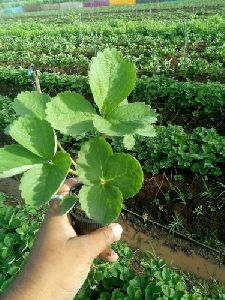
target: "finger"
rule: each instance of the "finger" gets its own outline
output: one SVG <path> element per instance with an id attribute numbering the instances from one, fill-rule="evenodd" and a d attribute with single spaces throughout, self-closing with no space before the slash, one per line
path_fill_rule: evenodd
<path id="1" fill-rule="evenodd" d="M 78 178 L 70 178 L 66 180 L 59 190 L 57 194 L 61 196 L 66 196 L 69 192 L 71 188 L 79 182 Z M 49 203 L 49 208 L 47 213 L 47 217 L 59 215 L 59 208 L 60 200 L 51 200 Z"/>
<path id="2" fill-rule="evenodd" d="M 101 254 L 97 257 L 107 262 L 114 262 L 118 260 L 118 255 L 115 251 L 110 248 L 105 249 L 102 253 L 99 253 Z"/>
<path id="3" fill-rule="evenodd" d="M 48 222 L 49 222 L 54 219 L 57 224 L 62 224 L 60 225 L 64 228 L 63 230 L 70 234 L 70 237 L 75 237 L 76 235 L 76 233 L 72 225 L 72 219 L 70 214 L 66 214 L 60 215 L 59 213 L 60 205 L 60 201 L 56 200 L 52 200 L 50 204 L 45 219 L 45 223 Z"/>
<path id="4" fill-rule="evenodd" d="M 97 257 L 114 242 L 120 240 L 121 236 L 123 230 L 120 224 L 116 223 L 114 223 L 110 225 L 97 230 L 87 235 L 83 236 L 83 238 L 87 244 L 91 252 L 90 254 L 92 258 L 96 258 Z"/>
<path id="5" fill-rule="evenodd" d="M 58 216 L 59 214 L 59 212 L 60 200 L 52 200 L 49 202 L 49 206 L 46 217 L 48 218 L 55 216 Z"/>
<path id="6" fill-rule="evenodd" d="M 59 195 L 63 195 L 64 196 L 69 193 L 70 189 L 79 182 L 78 178 L 69 178 L 69 180 L 68 178 L 60 188 L 58 192 Z"/>

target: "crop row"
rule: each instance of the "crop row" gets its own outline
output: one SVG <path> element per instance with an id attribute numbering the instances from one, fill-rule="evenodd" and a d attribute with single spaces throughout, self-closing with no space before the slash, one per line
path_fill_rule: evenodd
<path id="1" fill-rule="evenodd" d="M 191 9 L 187 7 L 180 9 L 173 9 L 173 14 L 171 15 L 169 10 L 165 9 L 153 8 L 141 5 L 136 5 L 127 7 L 125 11 L 117 8 L 109 11 L 98 8 L 98 10 L 86 9 L 82 10 L 82 9 L 71 11 L 67 11 L 35 12 L 23 14 L 19 14 L 15 16 L 3 16 L 0 21 L 0 23 L 13 22 L 17 21 L 36 22 L 41 23 L 52 22 L 55 24 L 62 24 L 71 23 L 71 20 L 75 20 L 83 22 L 104 21 L 111 19 L 117 20 L 122 19 L 123 21 L 128 20 L 133 20 L 137 21 L 149 19 L 160 20 L 175 19 L 188 17 L 197 18 L 204 18 L 211 15 L 216 14 L 223 16 L 225 12 L 220 6 L 210 7 L 194 7 Z"/>
<path id="2" fill-rule="evenodd" d="M 210 18 L 207 26 L 202 20 L 190 20 L 187 35 L 188 39 L 185 47 L 185 35 L 183 22 L 152 22 L 154 21 L 135 23 L 137 22 L 128 22 L 125 24 L 119 21 L 96 23 L 95 32 L 93 32 L 93 24 L 84 24 L 79 27 L 77 23 L 54 29 L 40 24 L 36 26 L 30 24 L 14 25 L 10 25 L 7 29 L 3 27 L 0 31 L 0 64 L 5 65 L 20 66 L 27 67 L 30 63 L 34 63 L 39 69 L 49 71 L 67 73 L 78 73 L 86 75 L 91 57 L 99 50 L 112 45 L 136 63 L 139 74 L 151 75 L 158 74 L 180 78 L 196 80 L 205 80 L 210 79 L 214 81 L 224 81 L 224 59 L 225 53 L 224 38 L 224 34 L 221 17 Z M 28 34 L 25 30 L 29 29 Z"/>
<path id="3" fill-rule="evenodd" d="M 194 41 L 189 43 L 185 54 L 182 38 L 176 45 L 172 43 L 169 46 L 166 42 L 169 40 L 164 40 L 158 37 L 142 37 L 135 35 L 131 35 L 129 40 L 125 33 L 118 38 L 117 34 L 110 37 L 102 35 L 94 35 L 88 34 L 79 36 L 79 32 L 76 36 L 72 34 L 68 42 L 67 38 L 59 37 L 51 37 L 42 36 L 25 38 L 26 44 L 22 46 L 23 37 L 12 37 L 1 36 L 0 39 L 2 43 L 0 50 L 0 62 L 6 62 L 17 61 L 25 64 L 31 61 L 37 64 L 49 64 L 49 66 L 76 66 L 81 58 L 84 63 L 85 68 L 89 62 L 90 57 L 94 55 L 94 49 L 101 50 L 104 44 L 111 45 L 118 48 L 129 57 L 133 58 L 144 71 L 144 64 L 150 65 L 149 60 L 154 64 L 155 61 L 159 63 L 164 60 L 166 65 L 174 66 L 191 63 L 194 61 L 203 61 L 208 65 L 218 63 L 222 69 L 225 55 L 225 47 L 221 40 L 216 40 L 211 44 L 208 45 L 203 42 Z M 136 53 L 134 50 L 136 47 Z"/>
<path id="4" fill-rule="evenodd" d="M 165 110 L 169 110 L 171 114 L 171 107 L 178 107 L 182 110 L 190 109 L 190 110 L 204 113 L 206 115 L 222 113 L 220 114 L 222 115 L 225 105 L 225 87 L 223 84 L 210 82 L 206 83 L 188 82 L 180 82 L 174 79 L 161 76 L 146 77 L 144 76 L 137 80 L 136 88 L 135 89 L 130 96 L 130 101 L 143 101 L 150 104 L 160 111 Z M 65 90 L 78 91 L 89 99 L 91 95 L 87 80 L 87 77 L 79 75 L 70 75 L 42 72 L 44 73 L 40 73 L 40 81 L 42 90 L 52 95 Z M 1 89 L 3 92 L 5 86 L 9 87 L 11 85 L 12 88 L 11 93 L 12 95 L 16 93 L 16 89 L 21 90 L 28 90 L 32 89 L 32 84 L 26 69 L 19 69 L 8 67 L 0 67 L 0 75 Z"/>
<path id="5" fill-rule="evenodd" d="M 173 58 L 149 57 L 149 58 L 141 53 L 139 57 L 132 57 L 131 60 L 136 62 L 137 70 L 138 74 L 143 75 L 148 75 L 150 76 L 156 74 L 174 77 L 180 79 L 190 79 L 199 81 L 203 81 L 207 80 L 223 82 L 225 81 L 223 63 L 218 60 L 210 63 L 205 58 L 196 58 L 196 59 L 188 57 Z M 39 69 L 42 71 L 50 71 L 70 74 L 73 73 L 77 73 L 87 75 L 88 69 L 90 62 L 90 58 L 81 54 L 74 55 L 61 53 L 53 56 L 42 54 L 40 55 L 28 53 L 21 53 L 17 60 L 18 53 L 12 53 L 0 55 L 1 60 L 0 65 L 17 66 L 28 67 L 32 62 Z"/>
<path id="6" fill-rule="evenodd" d="M 180 82 L 174 79 L 161 76 L 146 77 L 144 76 L 137 80 L 136 86 L 130 97 L 130 101 L 143 101 L 152 105 L 158 108 L 170 109 L 170 106 L 176 106 L 182 109 L 190 108 L 194 111 L 198 109 L 198 111 L 202 111 L 206 114 L 218 113 L 220 111 L 225 108 L 225 87 L 223 84 L 210 82 L 206 83 L 200 83 L 188 81 L 186 82 Z M 40 74 L 40 82 L 43 90 L 53 95 L 64 90 L 78 91 L 88 98 L 90 98 L 90 91 L 87 80 L 87 77 L 79 75 L 70 75 L 44 72 Z M 26 69 L 19 69 L 8 67 L 0 67 L 0 80 L 2 89 L 4 85 L 10 85 L 18 87 L 21 89 L 32 90 L 32 85 Z"/>
<path id="7" fill-rule="evenodd" d="M 225 138 L 217 133 L 215 129 L 207 129 L 203 127 L 196 127 L 191 134 L 187 134 L 181 126 L 170 125 L 168 126 L 160 126 L 156 127 L 156 137 L 152 138 L 144 138 L 146 137 L 137 138 L 136 144 L 132 152 L 133 156 L 134 154 L 142 164 L 146 172 L 156 174 L 161 170 L 172 168 L 189 169 L 194 172 L 197 172 L 203 175 L 210 174 L 217 176 L 224 174 L 225 156 Z M 123 149 L 121 141 L 117 140 L 113 140 L 118 152 Z"/>
<path id="8" fill-rule="evenodd" d="M 180 10 L 185 9 L 191 9 L 193 10 L 199 8 L 212 7 L 210 8 L 218 7 L 222 7 L 224 4 L 223 0 L 216 0 L 212 2 L 211 0 L 203 0 L 196 2 L 196 0 L 185 0 L 178 2 L 168 1 L 146 0 L 146 4 L 142 3 L 141 5 L 136 5 L 137 10 L 142 10 L 147 8 L 158 9 L 170 9 L 174 10 L 178 9 Z M 11 6 L 9 5 L 15 6 L 34 3 L 51 3 L 68 2 L 68 0 L 37 0 L 33 1 L 23 0 L 4 0 L 0 7 Z M 131 5 L 123 5 L 115 7 L 113 6 L 99 7 L 91 7 L 88 9 L 92 12 L 98 11 L 100 10 L 104 12 L 114 12 L 112 11 L 122 12 L 130 9 Z M 58 11 L 40 11 L 32 13 L 32 15 L 46 15 L 58 14 Z M 82 8 L 78 12 L 87 10 L 84 8 Z M 85 0 L 77 0 L 75 1 L 85 2 Z M 62 11 L 63 15 L 66 12 Z M 4 3 L 7 2 L 7 5 Z"/>
<path id="9" fill-rule="evenodd" d="M 209 80 L 213 81 L 224 82 L 225 80 L 223 63 L 216 61 L 212 63 L 207 62 L 205 59 L 199 59 L 193 60 L 189 58 L 183 57 L 174 62 L 172 58 L 163 60 L 158 57 L 147 63 L 144 62 L 148 59 L 141 59 L 137 58 L 136 63 L 138 69 L 137 71 L 139 75 L 146 75 L 151 76 L 157 74 L 159 75 L 170 76 L 181 80 L 188 79 L 199 81 L 205 81 Z M 77 55 L 76 58 L 70 55 L 60 54 L 53 57 L 42 55 L 38 56 L 34 59 L 32 59 L 32 55 L 27 55 L 31 57 L 24 60 L 12 60 L 1 62 L 0 65 L 5 66 L 18 66 L 27 67 L 33 62 L 38 69 L 42 71 L 56 72 L 70 74 L 76 73 L 84 75 L 87 75 L 90 59 L 82 55 Z"/>
<path id="10" fill-rule="evenodd" d="M 55 46 L 49 44 L 54 38 L 57 43 L 58 53 L 62 50 L 69 50 L 72 46 L 76 45 L 77 38 L 81 35 L 85 38 L 89 38 L 91 33 L 96 33 L 99 42 L 107 42 L 107 39 L 112 39 L 112 41 L 122 45 L 126 42 L 126 46 L 135 39 L 135 42 L 144 45 L 147 43 L 153 44 L 153 38 L 156 39 L 156 43 L 161 40 L 161 44 L 177 45 L 179 47 L 184 44 L 185 32 L 183 19 L 171 20 L 144 20 L 140 22 L 129 21 L 125 23 L 119 20 L 110 20 L 102 22 L 97 22 L 93 24 L 85 23 L 79 23 L 71 18 L 71 24 L 66 24 L 60 27 L 56 27 L 54 23 L 48 25 L 29 22 L 6 24 L 1 26 L 0 30 L 1 44 L 1 49 L 7 50 L 11 50 L 15 49 L 15 44 L 13 45 L 10 39 L 20 37 L 25 40 L 16 40 L 15 43 L 18 43 L 18 50 L 24 50 L 36 48 L 45 49 L 47 42 L 50 49 Z M 205 45 L 212 44 L 218 46 L 223 45 L 224 37 L 224 21 L 222 17 L 215 15 L 210 17 L 206 20 L 202 19 L 191 18 L 187 20 L 187 30 L 188 40 L 191 44 L 204 41 Z M 59 42 L 67 43 L 66 45 Z M 44 43 L 42 48 L 42 42 Z"/>
<path id="11" fill-rule="evenodd" d="M 131 151 L 133 155 L 137 157 L 144 167 L 145 171 L 149 173 L 158 173 L 159 171 L 171 168 L 189 169 L 204 175 L 208 174 L 218 176 L 224 174 L 225 156 L 225 138 L 217 133 L 216 129 L 207 129 L 203 127 L 195 128 L 192 133 L 187 134 L 182 126 L 171 125 L 167 126 L 156 126 L 156 137 L 151 138 L 137 137 L 135 146 Z M 0 117 L 0 129 L 2 129 L 10 123 L 15 117 L 11 107 L 11 100 L 6 97 L 0 97 L 0 106 L 1 110 Z M 79 150 L 81 141 L 89 138 L 90 134 L 86 134 L 83 138 L 79 137 L 76 139 L 68 137 L 61 138 L 61 142 L 66 149 L 73 152 Z M 121 138 L 113 138 L 111 143 L 115 149 L 119 152 L 124 150 Z"/>
<path id="12" fill-rule="evenodd" d="M 220 133 L 224 134 L 225 108 L 225 86 L 218 83 L 209 82 L 205 84 L 201 83 L 186 81 L 188 82 L 180 82 L 176 80 L 162 76 L 155 76 L 151 77 L 143 77 L 139 79 L 135 89 L 130 97 L 130 101 L 144 101 L 156 109 L 159 114 L 158 121 L 165 126 L 168 123 L 183 125 L 188 130 L 198 126 L 204 126 L 208 128 L 215 127 Z"/>
<path id="13" fill-rule="evenodd" d="M 142 137 L 136 137 L 136 144 L 132 150 L 128 151 L 140 161 L 145 171 L 151 174 L 157 174 L 161 171 L 173 168 L 178 169 L 186 169 L 205 175 L 221 176 L 225 174 L 224 170 L 225 162 L 225 140 L 224 136 L 219 135 L 215 129 L 207 129 L 203 127 L 197 127 L 190 133 L 186 133 L 182 126 L 172 125 L 166 126 L 156 126 L 156 136 L 152 138 Z M 90 134 L 85 134 L 87 135 L 75 138 L 65 137 L 61 138 L 61 144 L 69 151 L 75 154 L 80 148 L 81 143 L 87 140 L 90 136 Z M 110 141 L 115 151 L 121 152 L 125 151 L 121 138 L 114 138 Z"/>

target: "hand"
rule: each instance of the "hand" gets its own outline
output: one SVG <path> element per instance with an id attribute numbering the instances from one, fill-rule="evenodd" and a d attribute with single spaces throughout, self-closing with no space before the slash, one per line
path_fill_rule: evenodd
<path id="1" fill-rule="evenodd" d="M 122 228 L 119 224 L 112 224 L 87 235 L 77 236 L 71 224 L 69 215 L 59 216 L 59 201 L 52 200 L 45 219 L 40 229 L 28 260 L 23 269 L 16 279 L 3 296 L 3 300 L 27 300 L 33 299 L 48 300 L 52 299 L 57 300 L 71 300 L 79 290 L 87 277 L 94 258 L 99 257 L 108 261 L 117 261 L 118 255 L 108 247 L 114 242 L 121 238 Z M 70 188 L 78 182 L 73 178 L 66 181 L 64 185 L 59 190 L 58 194 L 65 196 L 69 192 Z"/>

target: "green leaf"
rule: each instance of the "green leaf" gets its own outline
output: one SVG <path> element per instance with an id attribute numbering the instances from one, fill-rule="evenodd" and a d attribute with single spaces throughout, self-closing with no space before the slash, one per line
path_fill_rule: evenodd
<path id="1" fill-rule="evenodd" d="M 155 137 L 156 135 L 156 131 L 154 127 L 147 121 L 143 124 L 145 124 L 144 128 L 140 129 L 139 128 L 136 132 L 136 134 L 143 136 L 150 137 Z"/>
<path id="2" fill-rule="evenodd" d="M 77 173 L 80 179 L 85 185 L 79 194 L 79 199 L 82 209 L 84 209 L 88 216 L 99 222 L 100 219 L 102 224 L 106 224 L 109 223 L 115 219 L 121 209 L 122 197 L 125 198 L 131 197 L 139 191 L 142 185 L 143 179 L 143 173 L 140 165 L 137 160 L 128 154 L 113 154 L 111 147 L 103 138 L 95 137 L 82 146 L 78 155 L 79 157 L 77 161 Z"/>
<path id="3" fill-rule="evenodd" d="M 72 195 L 68 195 L 63 198 L 60 203 L 60 215 L 63 215 L 69 212 L 73 207 L 78 200 L 78 196 L 74 194 Z"/>
<path id="4" fill-rule="evenodd" d="M 34 206 L 39 206 L 49 201 L 51 198 L 57 191 L 61 185 L 64 181 L 69 171 L 71 163 L 71 158 L 67 153 L 63 152 L 59 152 L 53 157 L 52 162 L 37 166 L 26 172 L 23 176 L 21 180 L 20 186 L 21 194 L 27 204 Z"/>
<path id="5" fill-rule="evenodd" d="M 128 103 L 128 101 L 126 97 L 120 104 L 121 105 L 127 105 Z"/>
<path id="6" fill-rule="evenodd" d="M 107 120 L 132 121 L 143 120 L 147 120 L 152 122 L 152 123 L 156 121 L 156 115 L 154 110 L 148 105 L 147 105 L 143 102 L 137 102 L 135 103 L 129 103 L 125 105 L 121 105 L 113 110 L 111 113 L 107 114 Z"/>
<path id="7" fill-rule="evenodd" d="M 92 218 L 97 222 L 103 225 L 109 224 L 113 220 L 117 219 L 119 215 L 122 208 L 122 195 L 118 188 L 109 183 L 107 184 L 98 184 L 90 186 L 83 186 L 79 194 L 79 200 L 81 204 L 81 208 L 84 210 L 88 217 Z"/>
<path id="8" fill-rule="evenodd" d="M 68 134 L 72 136 L 76 136 L 86 132 L 94 127 L 92 121 L 93 117 L 96 113 L 94 109 L 90 103 L 86 99 L 80 95 L 74 92 L 65 92 L 60 94 L 53 98 L 51 102 L 47 104 L 46 115 L 47 113 L 47 119 L 53 127 L 59 131 L 64 134 Z"/>
<path id="9" fill-rule="evenodd" d="M 130 150 L 134 147 L 135 143 L 135 137 L 134 139 L 133 135 L 125 135 L 123 139 L 123 141 L 124 147 L 128 150 Z"/>
<path id="10" fill-rule="evenodd" d="M 33 118 L 29 116 L 25 117 L 21 117 L 13 122 L 9 129 L 9 133 L 13 139 L 23 146 L 25 148 L 38 156 L 42 157 L 46 159 L 51 160 L 54 155 L 56 151 L 57 145 L 56 136 L 53 129 L 47 121 L 38 119 L 33 117 Z"/>
<path id="11" fill-rule="evenodd" d="M 146 104 L 141 102 L 139 103 L 132 103 L 121 105 L 115 109 L 109 114 L 103 118 L 99 116 L 95 116 L 93 120 L 94 125 L 99 132 L 104 133 L 111 136 L 119 136 L 130 135 L 135 134 L 144 133 L 145 129 L 147 125 L 146 124 L 154 123 L 156 120 L 156 116 L 155 111 L 148 105 L 144 105 Z"/>
<path id="12" fill-rule="evenodd" d="M 45 160 L 35 155 L 19 145 L 11 145 L 7 146 L 4 146 L 6 147 L 0 149 L 0 178 L 3 178 L 10 177 L 28 170 L 38 164 L 41 164 L 45 162 Z"/>
<path id="13" fill-rule="evenodd" d="M 135 158 L 128 154 L 112 154 L 107 161 L 106 168 L 104 174 L 104 180 L 118 187 L 122 194 L 124 199 L 134 196 L 141 188 L 143 181 L 143 174 L 142 169 L 139 162 Z"/>
<path id="14" fill-rule="evenodd" d="M 98 53 L 97 57 L 93 58 L 91 64 L 89 74 L 89 79 L 90 85 L 94 98 L 95 102 L 100 110 L 102 114 L 106 114 L 110 112 L 115 108 L 130 94 L 133 89 L 135 85 L 136 79 L 136 73 L 134 64 L 130 62 L 119 52 L 115 49 L 106 49 L 103 51 Z"/>
<path id="15" fill-rule="evenodd" d="M 29 115 L 33 117 L 36 117 L 40 119 L 45 119 L 46 115 L 45 114 L 46 104 L 51 100 L 49 96 L 43 93 L 35 92 L 37 91 L 30 92 L 26 91 L 19 94 L 13 103 L 12 106 L 15 111 L 18 115 L 24 116 Z"/>
<path id="16" fill-rule="evenodd" d="M 143 295 L 141 289 L 139 289 L 135 291 L 135 294 L 133 299 L 136 300 L 138 300 L 143 299 Z"/>
<path id="17" fill-rule="evenodd" d="M 139 129 L 144 127 L 142 122 L 138 121 L 130 122 L 113 120 L 109 121 L 102 117 L 96 115 L 93 119 L 93 123 L 95 128 L 100 132 L 106 134 L 110 136 L 121 136 L 133 134 L 136 132 L 137 128 L 139 128 Z"/>
<path id="18" fill-rule="evenodd" d="M 112 147 L 102 138 L 96 137 L 91 139 L 86 143 L 82 146 L 81 150 L 78 154 L 77 165 L 77 173 L 80 180 L 85 184 L 95 183 L 99 183 L 99 179 L 103 177 L 103 171 L 106 167 L 106 163 L 109 156 L 113 154 Z"/>

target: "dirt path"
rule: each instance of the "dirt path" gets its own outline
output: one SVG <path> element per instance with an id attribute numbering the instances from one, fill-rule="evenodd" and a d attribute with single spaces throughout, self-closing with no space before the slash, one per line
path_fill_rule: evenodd
<path id="1" fill-rule="evenodd" d="M 199 278 L 206 280 L 210 280 L 214 279 L 225 284 L 225 265 L 217 263 L 212 259 L 207 259 L 195 252 L 196 246 L 176 238 L 172 235 L 159 232 L 156 228 L 152 228 L 152 230 L 148 230 L 143 224 L 138 224 L 133 218 L 129 220 L 126 215 L 120 218 L 120 224 L 124 227 L 124 232 L 122 238 L 131 248 L 140 250 L 144 252 L 148 252 L 152 253 L 158 257 L 162 257 L 168 265 L 189 273 Z"/>
<path id="2" fill-rule="evenodd" d="M 2 192 L 10 196 L 12 196 L 13 197 L 9 200 L 11 205 L 17 204 L 23 202 L 21 196 L 19 189 L 19 180 L 18 180 L 14 178 L 8 178 L 4 179 L 0 179 L 0 192 Z"/>
<path id="3" fill-rule="evenodd" d="M 12 143 L 12 141 L 10 137 L 5 134 L 0 129 L 0 147 L 1 147 L 8 144 Z"/>

